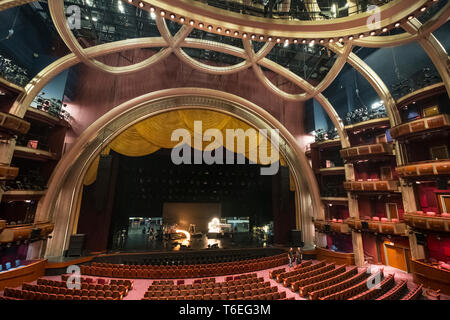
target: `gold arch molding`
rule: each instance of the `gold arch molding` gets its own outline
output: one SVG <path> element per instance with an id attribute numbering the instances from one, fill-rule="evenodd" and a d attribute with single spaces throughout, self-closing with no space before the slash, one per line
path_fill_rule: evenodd
<path id="1" fill-rule="evenodd" d="M 296 209 L 297 227 L 302 230 L 303 240 L 307 247 L 313 248 L 314 227 L 312 221 L 312 217 L 323 217 L 324 210 L 315 176 L 304 154 L 297 144 L 295 139 L 284 126 L 262 108 L 238 96 L 216 90 L 197 88 L 178 88 L 158 91 L 135 98 L 116 107 L 100 118 L 84 131 L 73 146 L 62 158 L 57 165 L 49 181 L 49 185 L 46 195 L 40 202 L 36 214 L 38 219 L 50 220 L 56 223 L 52 238 L 47 241 L 46 257 L 61 256 L 68 245 L 71 234 L 77 219 L 76 214 L 76 203 L 81 191 L 84 177 L 90 165 L 103 149 L 116 137 L 125 130 L 138 122 L 155 115 L 169 111 L 187 108 L 201 108 L 224 113 L 235 117 L 258 129 L 278 129 L 280 134 L 280 151 L 290 169 L 296 189 Z"/>
<path id="2" fill-rule="evenodd" d="M 302 21 L 282 19 L 273 19 L 246 15 L 214 7 L 197 1 L 187 0 L 126 0 L 130 3 L 141 8 L 185 24 L 219 34 L 225 34 L 229 36 L 242 38 L 248 36 L 255 35 L 255 40 L 265 40 L 272 36 L 274 42 L 278 37 L 282 41 L 306 38 L 307 39 L 337 39 L 341 37 L 357 36 L 361 34 L 369 35 L 373 28 L 368 22 L 373 15 L 372 11 L 338 19 L 311 21 Z M 395 23 L 405 21 L 410 16 L 419 13 L 421 9 L 433 4 L 433 0 L 422 0 L 414 1 L 395 0 L 379 7 L 379 22 L 376 28 L 380 31 L 386 27 L 393 27 Z M 205 29 L 210 26 L 210 29 Z"/>

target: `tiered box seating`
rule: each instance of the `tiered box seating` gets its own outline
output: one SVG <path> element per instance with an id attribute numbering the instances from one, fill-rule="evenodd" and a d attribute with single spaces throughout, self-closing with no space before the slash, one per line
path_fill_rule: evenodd
<path id="1" fill-rule="evenodd" d="M 327 264 L 326 263 L 322 261 L 320 262 L 312 265 L 306 266 L 302 266 L 292 271 L 281 273 L 276 276 L 276 281 L 280 283 L 282 283 L 286 278 L 297 275 L 301 274 L 320 268 L 325 266 Z"/>
<path id="2" fill-rule="evenodd" d="M 271 268 L 288 263 L 287 254 L 280 254 L 280 255 L 244 261 L 230 262 L 211 264 L 206 264 L 182 266 L 149 266 L 121 265 L 105 263 L 94 263 L 90 266 L 80 265 L 81 274 L 119 278 L 148 278 L 152 279 L 189 278 L 206 277 L 249 272 Z"/>
<path id="3" fill-rule="evenodd" d="M 436 231 L 446 232 L 450 232 L 450 213 L 443 213 L 439 214 L 435 212 L 428 212 L 424 213 L 423 211 L 415 211 L 417 212 L 405 213 L 404 218 L 407 224 L 413 227 L 421 229 L 426 229 Z"/>
<path id="4" fill-rule="evenodd" d="M 345 266 L 339 266 L 328 271 L 317 275 L 316 276 L 312 276 L 305 279 L 296 281 L 291 283 L 291 290 L 294 292 L 298 291 L 300 287 L 302 287 L 316 283 L 330 278 L 337 275 L 341 274 L 345 272 L 346 268 Z"/>
<path id="5" fill-rule="evenodd" d="M 184 284 L 176 285 L 172 282 L 169 283 L 165 282 L 163 283 L 155 281 L 148 289 L 144 296 L 143 300 L 240 300 L 244 299 L 261 300 L 277 300 L 286 298 L 286 292 L 279 293 L 277 286 L 270 287 L 270 282 L 264 282 L 263 278 L 257 278 L 257 273 L 238 276 L 231 280 L 217 283 L 212 281 L 196 282 L 186 285 Z"/>

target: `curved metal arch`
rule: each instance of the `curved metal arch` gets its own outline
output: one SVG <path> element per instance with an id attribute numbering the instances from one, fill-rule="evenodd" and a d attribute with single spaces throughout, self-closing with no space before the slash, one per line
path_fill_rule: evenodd
<path id="1" fill-rule="evenodd" d="M 427 29 L 416 19 L 412 19 L 409 23 L 405 25 L 404 29 L 410 33 L 418 35 L 418 41 L 429 57 L 432 61 L 437 70 L 441 77 L 446 88 L 448 94 L 450 97 L 450 59 L 446 50 L 442 45 L 432 33 L 427 34 Z M 450 7 L 450 2 L 446 4 Z"/>
<path id="2" fill-rule="evenodd" d="M 154 115 L 172 110 L 183 108 L 202 108 L 230 114 L 259 129 L 278 129 L 283 146 L 280 151 L 283 152 L 294 179 L 297 190 L 296 195 L 296 203 L 297 211 L 300 216 L 304 239 L 307 246 L 313 246 L 312 216 L 319 217 L 323 216 L 323 208 L 317 183 L 313 172 L 305 156 L 293 137 L 286 128 L 265 110 L 250 102 L 238 96 L 216 90 L 197 88 L 176 88 L 154 92 L 135 98 L 116 107 L 100 118 L 84 131 L 73 146 L 58 163 L 49 181 L 49 185 L 46 195 L 41 201 L 36 214 L 38 220 L 52 220 L 55 224 L 53 236 L 48 242 L 46 256 L 61 256 L 68 245 L 69 238 L 75 222 L 74 210 L 82 185 L 84 176 L 90 164 L 101 151 L 105 147 L 118 135 L 132 125 Z"/>

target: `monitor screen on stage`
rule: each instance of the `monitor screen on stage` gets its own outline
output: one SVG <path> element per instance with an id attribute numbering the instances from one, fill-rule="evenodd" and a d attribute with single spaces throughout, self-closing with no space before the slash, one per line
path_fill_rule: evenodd
<path id="1" fill-rule="evenodd" d="M 189 230 L 191 225 L 195 225 L 195 232 L 208 233 L 208 223 L 214 218 L 221 218 L 221 203 L 164 203 L 163 208 L 163 223 L 171 225 L 177 224 L 180 229 Z"/>

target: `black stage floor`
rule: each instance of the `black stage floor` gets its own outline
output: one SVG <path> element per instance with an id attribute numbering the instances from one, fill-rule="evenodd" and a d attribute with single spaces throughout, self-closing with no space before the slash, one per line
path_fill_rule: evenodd
<path id="1" fill-rule="evenodd" d="M 113 244 L 113 248 L 107 251 L 110 253 L 115 252 L 148 252 L 157 251 L 155 252 L 167 251 L 199 250 L 211 248 L 209 247 L 224 249 L 253 248 L 261 248 L 272 247 L 265 239 L 255 239 L 251 233 L 236 233 L 229 237 L 213 239 L 204 234 L 200 237 L 192 237 L 190 241 L 188 242 L 182 239 L 178 240 L 172 240 L 164 241 L 159 239 L 155 240 L 149 240 L 149 236 L 147 233 L 143 233 L 143 227 L 139 226 L 140 227 L 130 228 L 128 232 L 128 236 L 124 239 L 116 238 Z"/>

